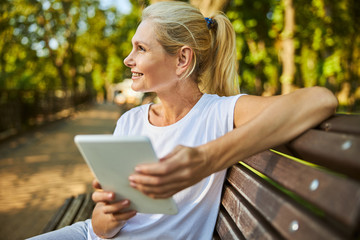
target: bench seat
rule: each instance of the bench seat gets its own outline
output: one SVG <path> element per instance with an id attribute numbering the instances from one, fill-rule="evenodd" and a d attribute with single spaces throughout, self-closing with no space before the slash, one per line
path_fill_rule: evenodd
<path id="1" fill-rule="evenodd" d="M 337 114 L 325 121 L 317 127 L 309 130 L 300 136 L 281 146 L 256 154 L 229 168 L 222 192 L 222 199 L 213 239 L 327 239 L 360 239 L 360 115 L 341 115 Z M 94 204 L 91 200 L 91 193 L 68 198 L 62 207 L 45 228 L 44 232 L 50 231 L 90 217 Z"/>

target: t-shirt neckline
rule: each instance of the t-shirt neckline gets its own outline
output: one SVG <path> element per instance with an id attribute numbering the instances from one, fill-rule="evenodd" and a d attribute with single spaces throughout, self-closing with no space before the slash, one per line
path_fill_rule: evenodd
<path id="1" fill-rule="evenodd" d="M 149 116 L 150 107 L 152 104 L 153 103 L 149 103 L 146 109 L 145 114 L 145 122 L 148 127 L 155 129 L 167 129 L 176 127 L 180 125 L 184 122 L 189 118 L 190 118 L 194 111 L 195 112 L 200 106 L 201 108 L 202 103 L 208 94 L 204 93 L 201 97 L 197 102 L 185 116 L 176 122 L 170 125 L 164 126 L 156 126 L 150 123 L 149 119 L 148 115 Z"/>

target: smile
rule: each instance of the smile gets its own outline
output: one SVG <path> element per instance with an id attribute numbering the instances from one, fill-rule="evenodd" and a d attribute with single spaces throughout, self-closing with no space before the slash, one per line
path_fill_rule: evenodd
<path id="1" fill-rule="evenodd" d="M 132 73 L 132 76 L 135 77 L 139 77 L 143 75 L 142 73 Z"/>

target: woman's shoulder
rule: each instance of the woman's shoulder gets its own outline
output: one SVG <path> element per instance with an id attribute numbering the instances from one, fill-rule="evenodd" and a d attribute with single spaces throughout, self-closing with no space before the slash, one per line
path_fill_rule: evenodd
<path id="1" fill-rule="evenodd" d="M 220 116 L 223 117 L 227 116 L 232 117 L 234 112 L 235 107 L 237 100 L 243 95 L 225 96 L 221 96 L 214 94 L 205 94 L 201 104 L 198 105 L 197 109 L 198 113 L 204 116 L 209 117 L 215 118 Z"/>
<path id="2" fill-rule="evenodd" d="M 235 103 L 239 97 L 243 96 L 244 94 L 235 95 L 229 96 L 221 96 L 214 94 L 205 94 L 205 101 L 206 105 L 211 107 L 222 106 L 227 106 L 235 104 Z"/>

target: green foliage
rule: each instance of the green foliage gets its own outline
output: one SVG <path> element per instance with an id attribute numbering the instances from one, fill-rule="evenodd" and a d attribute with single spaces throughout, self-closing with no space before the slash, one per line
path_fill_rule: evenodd
<path id="1" fill-rule="evenodd" d="M 340 110 L 351 111 L 360 111 L 360 15 L 356 13 L 360 12 L 360 2 L 355 0 L 314 0 L 310 1 L 299 0 L 293 2 L 295 13 L 295 33 L 293 37 L 295 48 L 295 62 L 296 70 L 294 84 L 298 87 L 308 87 L 317 85 L 324 86 L 332 90 L 338 97 L 341 106 Z M 282 33 L 284 26 L 284 8 L 283 1 L 277 0 L 256 0 L 252 1 L 232 0 L 229 5 L 226 12 L 233 24 L 237 35 L 239 70 L 242 92 L 253 94 L 271 95 L 280 93 L 281 84 L 279 80 L 282 70 L 282 65 L 280 61 L 281 41 L 285 37 Z"/>
<path id="2" fill-rule="evenodd" d="M 148 5 L 150 1 L 139 1 L 131 0 L 133 10 L 128 14 L 121 14 L 115 9 L 100 9 L 98 1 L 88 0 L 4 0 L 0 5 L 0 89 L 36 89 L 45 91 L 53 89 L 61 89 L 75 92 L 80 91 L 99 92 L 112 83 L 120 82 L 129 75 L 129 71 L 122 62 L 131 50 L 131 39 L 139 22 L 142 6 Z M 295 32 L 293 36 L 288 36 L 284 31 L 284 0 L 231 0 L 225 12 L 233 23 L 237 36 L 240 83 L 242 92 L 260 95 L 272 95 L 281 93 L 281 82 L 282 64 L 279 59 L 282 46 L 282 41 L 285 37 L 292 37 L 295 46 L 295 64 L 296 70 L 293 82 L 297 87 L 324 86 L 332 90 L 338 97 L 340 103 L 345 111 L 360 111 L 360 34 L 360 2 L 356 0 L 303 0 L 293 1 L 295 12 Z"/>
<path id="3" fill-rule="evenodd" d="M 134 10 L 128 15 L 120 14 L 115 8 L 104 10 L 99 8 L 99 2 L 90 0 L 76 0 L 72 1 L 58 0 L 9 0 L 1 3 L 0 8 L 0 56 L 0 89 L 32 89 L 45 90 L 57 89 L 70 90 L 74 92 L 80 91 L 100 91 L 103 87 L 115 82 L 122 81 L 126 72 L 122 61 L 131 50 L 130 40 L 139 20 L 139 8 L 134 2 Z"/>
<path id="4" fill-rule="evenodd" d="M 233 23 L 237 36 L 237 40 L 239 65 L 240 83 L 242 92 L 244 92 L 261 95 L 264 91 L 274 95 L 277 84 L 276 80 L 278 76 L 276 69 L 278 62 L 276 49 L 274 47 L 279 30 L 282 26 L 282 16 L 278 10 L 278 6 L 274 4 L 271 0 L 261 1 L 238 1 L 231 1 L 226 14 Z M 276 20 L 279 25 L 272 26 L 271 16 Z M 274 14 L 269 10 L 274 9 Z"/>

